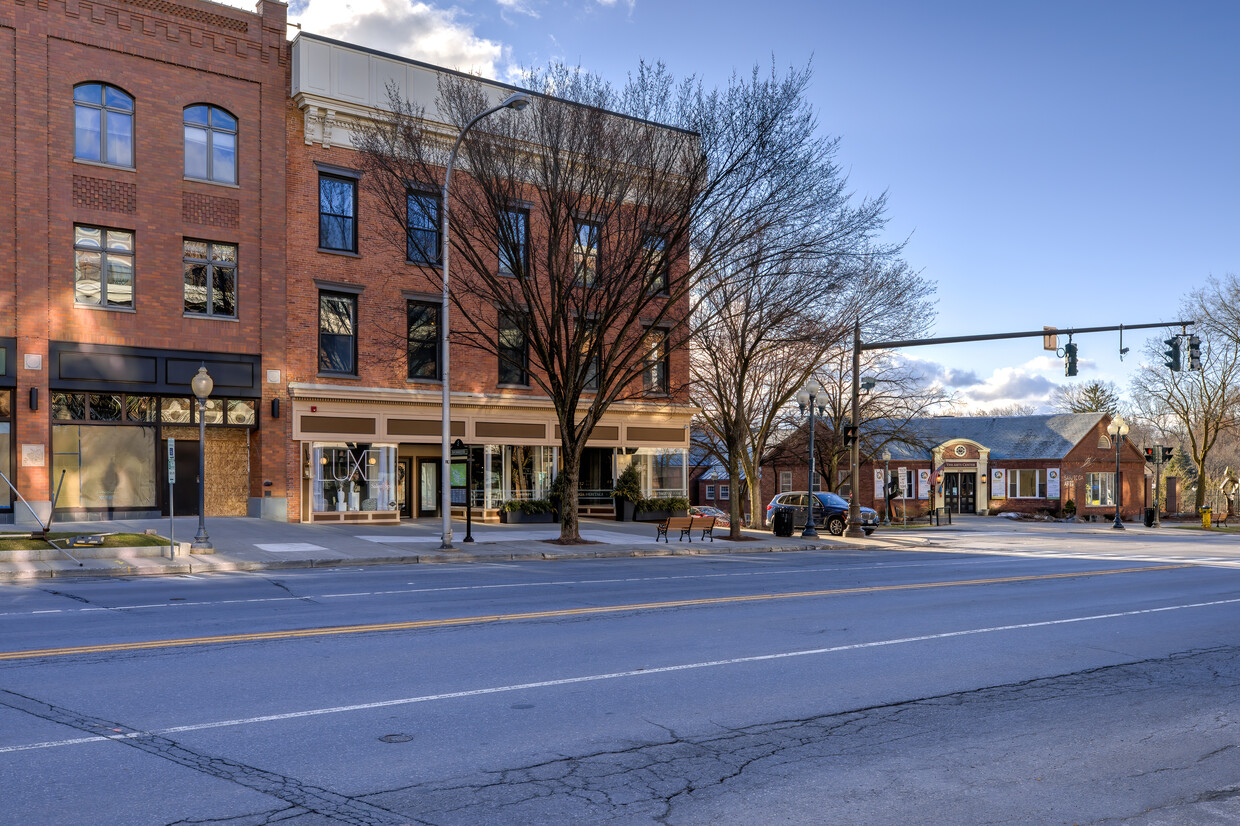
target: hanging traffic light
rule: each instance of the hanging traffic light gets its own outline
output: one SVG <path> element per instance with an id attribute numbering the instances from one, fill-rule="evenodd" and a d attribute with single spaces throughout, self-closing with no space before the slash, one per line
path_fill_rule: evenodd
<path id="1" fill-rule="evenodd" d="M 1164 340 L 1168 348 L 1164 353 L 1164 365 L 1174 372 L 1181 371 L 1181 347 L 1179 337 L 1175 337 Z"/>
<path id="2" fill-rule="evenodd" d="M 1064 347 L 1066 360 L 1065 365 L 1065 375 L 1072 378 L 1078 374 L 1077 351 L 1078 346 L 1072 342 L 1068 342 Z"/>
<path id="3" fill-rule="evenodd" d="M 843 429 L 843 441 L 845 447 L 850 448 L 857 440 L 858 428 L 853 426 L 845 426 Z"/>
<path id="4" fill-rule="evenodd" d="M 1189 370 L 1202 370 L 1200 354 L 1200 338 L 1196 335 L 1189 336 Z"/>

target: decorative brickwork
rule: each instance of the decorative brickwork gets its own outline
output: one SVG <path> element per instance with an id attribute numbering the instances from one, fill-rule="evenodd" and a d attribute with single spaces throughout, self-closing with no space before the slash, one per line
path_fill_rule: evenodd
<path id="1" fill-rule="evenodd" d="M 129 214 L 134 214 L 137 210 L 137 190 L 135 184 L 77 175 L 73 175 L 73 191 L 74 205 L 90 209 Z"/>
<path id="2" fill-rule="evenodd" d="M 184 193 L 182 199 L 182 218 L 186 223 L 233 229 L 238 228 L 239 216 L 239 202 L 234 199 L 188 193 Z"/>
<path id="3" fill-rule="evenodd" d="M 179 17 L 203 24 L 223 29 L 244 33 L 248 32 L 248 24 L 244 21 L 174 3 L 167 0 L 129 0 L 128 5 L 146 9 L 162 14 Z"/>

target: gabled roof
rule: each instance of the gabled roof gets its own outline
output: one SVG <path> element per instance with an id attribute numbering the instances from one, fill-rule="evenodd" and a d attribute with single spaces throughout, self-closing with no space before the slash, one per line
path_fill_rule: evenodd
<path id="1" fill-rule="evenodd" d="M 998 417 L 939 417 L 912 419 L 902 427 L 912 444 L 892 442 L 883 448 L 891 451 L 892 459 L 928 460 L 931 448 L 956 439 L 972 440 L 989 449 L 991 460 L 1052 459 L 1064 458 L 1105 417 L 1104 412 L 1052 414 Z"/>

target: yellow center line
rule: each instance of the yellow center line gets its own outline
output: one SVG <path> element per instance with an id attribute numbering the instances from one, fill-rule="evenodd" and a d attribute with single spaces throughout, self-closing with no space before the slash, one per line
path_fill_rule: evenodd
<path id="1" fill-rule="evenodd" d="M 335 635 L 424 629 L 521 620 L 558 618 L 649 610 L 815 597 L 828 597 L 894 591 L 958 587 L 1161 571 L 1195 567 L 1189 564 L 1164 565 L 1094 571 L 919 583 L 717 597 L 476 616 L 237 634 L 92 645 L 7 652 L 0 652 L 0 660 L 14 660 L 80 654 L 90 654 L 200 645 L 280 640 Z"/>

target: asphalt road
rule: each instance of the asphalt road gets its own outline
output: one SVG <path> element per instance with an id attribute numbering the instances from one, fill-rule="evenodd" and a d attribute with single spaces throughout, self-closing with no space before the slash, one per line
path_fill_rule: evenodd
<path id="1" fill-rule="evenodd" d="M 0 823 L 454 824 L 597 823 L 1233 823 L 1240 819 L 1239 569 L 1171 562 L 872 551 L 312 570 L 132 580 L 60 580 L 0 588 Z"/>

